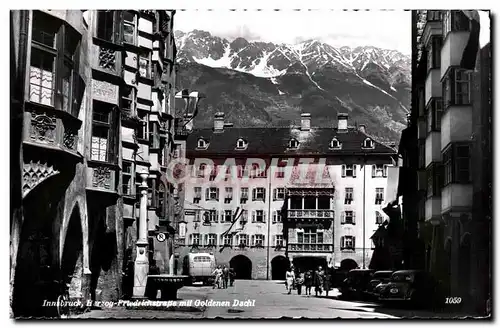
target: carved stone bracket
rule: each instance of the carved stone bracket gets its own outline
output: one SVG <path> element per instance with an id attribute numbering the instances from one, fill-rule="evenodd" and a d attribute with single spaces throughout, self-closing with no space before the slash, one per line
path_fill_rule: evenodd
<path id="1" fill-rule="evenodd" d="M 78 129 L 74 127 L 70 126 L 65 126 L 64 130 L 63 139 L 63 143 L 64 147 L 66 147 L 71 150 L 76 150 L 76 148 L 78 137 Z"/>
<path id="2" fill-rule="evenodd" d="M 100 67 L 113 71 L 115 71 L 116 67 L 116 51 L 101 46 L 99 49 L 99 67 Z"/>
<path id="3" fill-rule="evenodd" d="M 50 166 L 46 163 L 43 163 L 30 161 L 30 163 L 24 163 L 23 168 L 23 198 L 35 187 L 43 181 L 50 177 L 59 173 L 61 173 L 52 166 Z"/>
<path id="4" fill-rule="evenodd" d="M 56 116 L 49 116 L 44 113 L 42 114 L 38 114 L 32 111 L 31 116 L 31 129 L 30 136 L 33 140 L 44 142 L 53 143 L 55 142 L 56 120 Z"/>
<path id="5" fill-rule="evenodd" d="M 102 166 L 100 167 L 93 168 L 93 187 L 101 188 L 106 189 L 111 189 L 111 172 L 110 168 Z"/>

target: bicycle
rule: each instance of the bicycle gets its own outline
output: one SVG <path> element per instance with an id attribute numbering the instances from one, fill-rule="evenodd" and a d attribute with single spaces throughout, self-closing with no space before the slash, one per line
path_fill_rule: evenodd
<path id="1" fill-rule="evenodd" d="M 56 308 L 59 318 L 66 318 L 70 315 L 69 298 L 69 284 L 68 284 L 63 281 L 59 281 L 55 283 L 57 283 L 59 290 L 59 291 L 56 303 Z"/>

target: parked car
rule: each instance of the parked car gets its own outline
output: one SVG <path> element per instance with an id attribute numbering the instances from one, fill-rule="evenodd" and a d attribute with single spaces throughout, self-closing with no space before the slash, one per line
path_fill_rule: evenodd
<path id="1" fill-rule="evenodd" d="M 387 286 L 394 271 L 390 271 L 386 270 L 387 271 L 377 271 L 373 274 L 372 279 L 368 284 L 366 289 L 366 293 L 373 297 L 378 298 L 380 294 L 385 288 Z"/>
<path id="2" fill-rule="evenodd" d="M 373 273 L 374 275 L 374 270 L 368 269 L 354 269 L 349 271 L 346 278 L 339 289 L 342 294 L 342 298 L 350 299 L 357 298 L 364 298 L 366 289 L 369 283 L 372 279 Z"/>
<path id="3" fill-rule="evenodd" d="M 380 295 L 379 300 L 389 302 L 399 302 L 408 303 L 414 306 L 421 307 L 428 306 L 435 307 L 442 304 L 442 296 L 440 291 L 440 287 L 435 280 L 428 272 L 419 270 L 401 270 L 393 273 L 388 284 L 384 288 Z"/>

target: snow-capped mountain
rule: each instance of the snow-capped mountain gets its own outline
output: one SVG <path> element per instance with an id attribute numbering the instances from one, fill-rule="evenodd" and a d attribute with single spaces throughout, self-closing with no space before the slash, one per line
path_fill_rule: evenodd
<path id="1" fill-rule="evenodd" d="M 188 70 L 180 72 L 180 84 L 200 89 L 209 88 L 216 82 L 234 84 L 218 91 L 216 107 L 230 103 L 241 102 L 240 105 L 245 108 L 255 106 L 255 111 L 264 110 L 271 117 L 262 116 L 262 123 L 267 120 L 276 121 L 296 119 L 291 113 L 310 112 L 319 114 L 324 118 L 331 118 L 340 110 L 352 112 L 355 119 L 368 125 L 384 125 L 386 129 L 396 133 L 387 133 L 392 138 L 397 138 L 404 125 L 409 106 L 409 91 L 411 75 L 411 62 L 409 57 L 397 51 L 382 49 L 370 46 L 351 48 L 346 46 L 337 48 L 317 40 L 309 40 L 296 44 L 279 44 L 260 42 L 250 42 L 240 37 L 231 41 L 212 35 L 207 31 L 194 30 L 188 33 L 175 31 L 178 64 Z M 254 89 L 259 101 L 264 101 L 258 109 L 257 102 L 252 98 L 247 102 L 237 99 L 244 88 L 247 97 Z M 254 78 L 242 75 L 240 81 L 235 81 L 235 74 L 250 73 Z M 231 94 L 228 90 L 235 87 L 234 83 L 244 83 Z M 262 93 L 269 93 L 270 101 L 266 101 Z M 205 81 L 205 74 L 210 75 L 213 81 Z M 371 116 L 375 113 L 376 119 L 372 117 L 363 117 L 361 114 Z M 238 113 L 244 116 L 246 112 Z"/>

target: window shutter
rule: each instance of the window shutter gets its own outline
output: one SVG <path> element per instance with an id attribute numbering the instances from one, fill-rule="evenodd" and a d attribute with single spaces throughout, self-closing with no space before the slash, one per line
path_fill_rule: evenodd
<path id="1" fill-rule="evenodd" d="M 356 177 L 356 169 L 357 165 L 355 164 L 353 164 L 353 177 Z"/>
<path id="2" fill-rule="evenodd" d="M 272 223 L 276 223 L 277 221 L 277 211 L 274 211 L 273 214 Z"/>
<path id="3" fill-rule="evenodd" d="M 266 200 L 266 189 L 263 189 L 263 202 L 267 201 Z"/>
<path id="4" fill-rule="evenodd" d="M 355 249 L 356 247 L 355 241 L 355 237 L 353 235 L 352 240 L 352 248 Z"/>
<path id="5" fill-rule="evenodd" d="M 273 235 L 272 238 L 273 238 L 272 241 L 272 245 L 277 246 L 276 241 L 276 235 Z"/>
<path id="6" fill-rule="evenodd" d="M 263 211 L 263 215 L 262 216 L 263 218 L 262 222 L 265 223 L 266 221 L 266 213 L 267 212 Z"/>
<path id="7" fill-rule="evenodd" d="M 219 198 L 219 188 L 216 188 L 216 199 L 218 202 Z"/>
<path id="8" fill-rule="evenodd" d="M 121 25 L 123 11 L 121 10 L 115 10 L 114 15 L 114 23 L 113 21 L 114 27 L 114 40 L 113 40 L 115 44 L 121 44 L 122 42 L 122 23 Z"/>
<path id="9" fill-rule="evenodd" d="M 277 189 L 275 188 L 273 192 L 273 200 L 276 200 L 277 198 Z"/>
<path id="10" fill-rule="evenodd" d="M 345 211 L 342 211 L 341 214 L 341 224 L 344 224 L 345 222 Z"/>
<path id="11" fill-rule="evenodd" d="M 236 245 L 239 245 L 240 243 L 240 235 L 236 235 Z"/>
<path id="12" fill-rule="evenodd" d="M 345 243 L 343 242 L 345 242 L 345 238 L 343 237 L 341 237 L 340 247 L 343 248 L 345 247 Z"/>
<path id="13" fill-rule="evenodd" d="M 209 235 L 205 234 L 203 236 L 203 245 L 206 245 L 204 246 L 208 245 L 208 236 Z"/>
<path id="14" fill-rule="evenodd" d="M 252 211 L 252 222 L 256 222 L 256 211 Z"/>
<path id="15" fill-rule="evenodd" d="M 372 177 L 373 179 L 376 175 L 376 165 L 372 165 Z"/>
<path id="16" fill-rule="evenodd" d="M 252 235 L 251 238 L 251 246 L 255 246 L 255 235 Z"/>
<path id="17" fill-rule="evenodd" d="M 353 224 L 356 224 L 356 213 L 354 210 L 353 213 L 352 220 Z"/>
<path id="18" fill-rule="evenodd" d="M 210 188 L 207 188 L 206 191 L 205 200 L 209 200 L 210 194 Z"/>
<path id="19" fill-rule="evenodd" d="M 190 234 L 189 237 L 189 245 L 192 245 L 193 243 L 193 234 Z"/>
<path id="20" fill-rule="evenodd" d="M 253 188 L 252 191 L 252 200 L 256 200 L 256 188 Z"/>
<path id="21" fill-rule="evenodd" d="M 388 165 L 383 165 L 383 177 L 387 177 L 388 175 Z"/>
<path id="22" fill-rule="evenodd" d="M 224 242 L 224 236 L 222 233 L 220 236 L 220 244 L 222 247 L 225 243 Z"/>
<path id="23" fill-rule="evenodd" d="M 346 166 L 344 163 L 342 166 L 342 174 L 341 172 L 343 178 L 344 177 L 346 176 Z"/>
<path id="24" fill-rule="evenodd" d="M 108 158 L 108 162 L 116 164 L 118 156 L 117 157 L 118 151 L 118 147 L 119 141 L 118 143 L 120 133 L 119 120 L 119 109 L 117 106 L 113 106 L 110 113 L 110 135 L 109 142 L 110 144 L 108 150 L 109 157 Z"/>
<path id="25" fill-rule="evenodd" d="M 262 235 L 262 246 L 263 246 L 267 245 L 265 243 L 265 235 Z"/>

